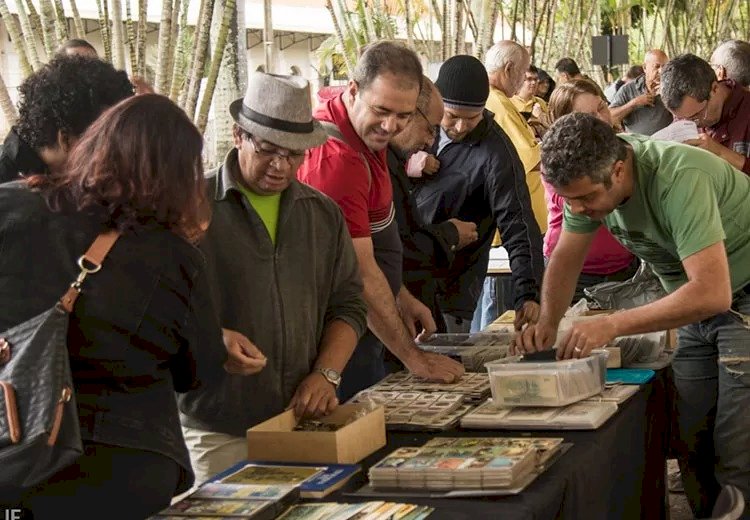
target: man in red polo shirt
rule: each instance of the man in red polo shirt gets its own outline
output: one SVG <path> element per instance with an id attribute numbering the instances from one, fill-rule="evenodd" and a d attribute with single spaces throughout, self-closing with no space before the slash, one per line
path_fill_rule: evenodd
<path id="1" fill-rule="evenodd" d="M 342 376 L 340 395 L 342 400 L 380 380 L 385 374 L 383 345 L 414 374 L 434 381 L 454 382 L 463 374 L 463 366 L 447 357 L 424 352 L 416 346 L 414 338 L 420 330 L 424 336 L 434 332 L 435 324 L 428 308 L 411 295 L 402 284 L 402 247 L 394 211 L 390 178 L 387 166 L 386 149 L 391 139 L 403 129 L 415 111 L 422 78 L 422 67 L 416 54 L 404 46 L 391 42 L 379 42 L 367 47 L 358 62 L 352 78 L 344 92 L 320 105 L 313 116 L 324 123 L 330 137 L 324 145 L 307 151 L 304 163 L 298 172 L 298 179 L 329 195 L 341 208 L 354 243 L 364 285 L 364 297 L 368 307 L 368 332 L 359 343 Z"/>
<path id="2" fill-rule="evenodd" d="M 750 175 L 750 92 L 733 80 L 717 81 L 715 73 L 710 64 L 695 55 L 684 54 L 667 63 L 661 71 L 661 97 L 666 107 L 674 114 L 675 118 L 691 120 L 704 131 L 699 138 L 685 143 L 703 148 L 726 160 L 736 168 Z"/>

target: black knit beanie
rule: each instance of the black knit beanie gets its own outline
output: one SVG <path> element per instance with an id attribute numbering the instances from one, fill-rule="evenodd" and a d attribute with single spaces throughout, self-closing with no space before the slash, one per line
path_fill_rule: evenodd
<path id="1" fill-rule="evenodd" d="M 439 71 L 438 77 L 435 83 L 443 98 L 444 103 L 447 108 L 455 108 L 459 109 L 468 108 L 483 109 L 489 95 L 489 79 L 484 65 L 475 57 L 468 55 L 456 55 L 444 62 Z"/>

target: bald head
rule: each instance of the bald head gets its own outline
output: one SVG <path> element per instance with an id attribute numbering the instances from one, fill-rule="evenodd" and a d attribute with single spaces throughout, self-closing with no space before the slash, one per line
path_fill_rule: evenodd
<path id="1" fill-rule="evenodd" d="M 484 63 L 492 86 L 502 91 L 509 97 L 514 95 L 520 88 L 530 64 L 530 55 L 524 47 L 515 42 L 508 40 L 503 40 L 492 46 L 486 53 Z"/>
<path id="2" fill-rule="evenodd" d="M 391 144 L 402 153 L 408 155 L 431 147 L 436 135 L 436 130 L 443 117 L 444 111 L 443 99 L 438 89 L 429 78 L 423 75 L 420 94 L 417 101 L 417 109 L 404 129 L 391 140 Z"/>
<path id="3" fill-rule="evenodd" d="M 646 86 L 649 91 L 652 92 L 656 89 L 660 82 L 660 77 L 661 69 L 669 60 L 669 59 L 666 53 L 659 49 L 651 49 L 646 53 L 644 61 L 644 67 Z"/>

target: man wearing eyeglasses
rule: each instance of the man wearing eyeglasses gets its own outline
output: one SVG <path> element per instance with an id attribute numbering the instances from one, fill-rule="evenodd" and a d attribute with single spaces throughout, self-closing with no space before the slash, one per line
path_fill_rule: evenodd
<path id="1" fill-rule="evenodd" d="M 247 457 L 245 430 L 291 407 L 298 417 L 327 415 L 338 405 L 336 392 L 341 380 L 341 374 L 366 326 L 366 310 L 356 257 L 339 208 L 327 197 L 296 180 L 296 173 L 304 159 L 304 150 L 323 144 L 328 137 L 319 122 L 313 120 L 309 83 L 296 76 L 275 76 L 256 72 L 250 75 L 246 97 L 237 100 L 228 108 L 236 124 L 233 130 L 234 147 L 227 155 L 222 166 L 208 175 L 208 194 L 212 207 L 212 219 L 200 247 L 205 256 L 209 283 L 222 326 L 242 334 L 225 331 L 225 341 L 245 354 L 229 365 L 248 365 L 244 375 L 226 375 L 178 398 L 184 434 L 198 483 Z"/>
<path id="2" fill-rule="evenodd" d="M 714 71 L 709 63 L 692 54 L 684 54 L 667 63 L 662 72 L 662 97 L 667 108 L 674 114 L 675 118 L 693 121 L 703 131 L 697 139 L 686 141 L 686 143 L 709 151 L 729 162 L 734 167 L 750 175 L 750 92 L 734 80 L 717 81 Z"/>
<path id="3" fill-rule="evenodd" d="M 404 46 L 391 42 L 377 42 L 365 49 L 344 92 L 316 108 L 315 117 L 323 122 L 331 137 L 324 145 L 308 151 L 298 174 L 299 179 L 331 197 L 341 208 L 353 241 L 364 286 L 364 298 L 368 306 L 368 334 L 361 340 L 344 372 L 339 395 L 343 400 L 385 377 L 383 345 L 415 375 L 439 382 L 455 382 L 463 373 L 462 365 L 446 357 L 425 352 L 417 347 L 414 339 L 417 334 L 428 335 L 437 328 L 429 309 L 411 294 L 402 284 L 402 246 L 394 213 L 393 194 L 386 158 L 386 149 L 391 140 L 405 128 L 415 112 L 423 75 L 421 65 L 415 53 Z"/>
<path id="4" fill-rule="evenodd" d="M 438 141 L 432 147 L 440 162 L 440 169 L 434 176 L 422 180 L 415 192 L 420 214 L 425 222 L 436 223 L 451 218 L 477 223 L 478 240 L 461 249 L 449 268 L 438 270 L 439 301 L 449 332 L 469 332 L 487 271 L 491 244 L 497 228 L 509 254 L 514 292 L 517 326 L 536 319 L 543 263 L 541 234 L 532 210 L 523 167 L 511 140 L 494 120 L 492 112 L 484 108 L 490 88 L 486 70 L 480 61 L 471 56 L 459 55 L 451 58 L 442 65 L 436 83 L 442 95 L 445 108 Z"/>
<path id="5" fill-rule="evenodd" d="M 424 223 L 419 215 L 413 191 L 414 187 L 405 169 L 407 161 L 412 154 L 432 148 L 444 111 L 442 98 L 436 87 L 427 77 L 423 77 L 422 87 L 417 103 L 416 113 L 401 133 L 393 138 L 388 148 L 388 165 L 392 183 L 395 214 L 403 247 L 403 270 L 404 284 L 408 290 L 430 308 L 439 330 L 446 330 L 436 301 L 437 291 L 433 273 L 438 269 L 448 269 L 458 251 L 478 239 L 475 223 L 452 218 L 436 223 Z"/>

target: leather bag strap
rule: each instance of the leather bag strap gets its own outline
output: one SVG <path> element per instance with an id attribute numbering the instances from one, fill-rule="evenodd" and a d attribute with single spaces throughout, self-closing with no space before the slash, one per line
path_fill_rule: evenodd
<path id="1" fill-rule="evenodd" d="M 81 291 L 82 283 L 89 274 L 93 274 L 99 271 L 105 258 L 113 246 L 120 236 L 120 233 L 114 230 L 110 230 L 105 232 L 100 233 L 85 253 L 78 260 L 78 264 L 81 270 L 76 280 L 70 286 L 59 302 L 60 307 L 67 313 L 71 313 L 75 303 Z"/>

